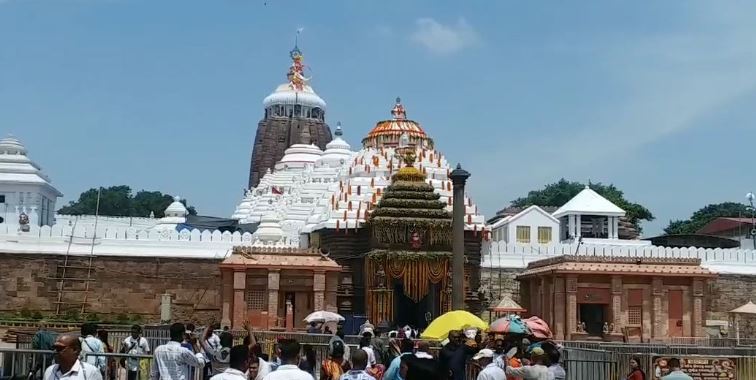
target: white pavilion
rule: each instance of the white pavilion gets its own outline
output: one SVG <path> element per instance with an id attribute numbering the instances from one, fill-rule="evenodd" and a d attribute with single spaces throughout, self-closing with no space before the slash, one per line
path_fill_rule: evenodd
<path id="1" fill-rule="evenodd" d="M 27 149 L 19 140 L 13 137 L 7 137 L 0 140 L 0 214 L 0 224 L 17 225 L 20 217 L 23 213 L 28 217 L 29 225 L 41 226 L 54 224 L 55 205 L 57 201 L 63 194 L 52 185 L 50 179 L 42 172 L 40 167 L 27 156 Z"/>

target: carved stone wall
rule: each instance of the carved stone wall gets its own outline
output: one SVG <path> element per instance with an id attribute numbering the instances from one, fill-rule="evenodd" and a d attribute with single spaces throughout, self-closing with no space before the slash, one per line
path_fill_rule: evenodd
<path id="1" fill-rule="evenodd" d="M 249 187 L 255 187 L 268 169 L 272 169 L 283 156 L 286 149 L 294 144 L 311 142 L 316 145 L 322 150 L 332 139 L 330 128 L 324 122 L 312 119 L 292 118 L 270 118 L 260 120 L 254 140 L 250 166 Z M 303 137 L 309 134 L 310 141 L 302 141 Z M 309 133 L 302 133 L 306 129 Z"/>

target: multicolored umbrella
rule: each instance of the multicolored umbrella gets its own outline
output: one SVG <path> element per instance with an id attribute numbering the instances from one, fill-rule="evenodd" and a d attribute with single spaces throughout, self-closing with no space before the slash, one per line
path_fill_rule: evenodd
<path id="1" fill-rule="evenodd" d="M 421 334 L 421 338 L 424 339 L 443 340 L 447 338 L 449 332 L 453 330 L 461 330 L 469 328 L 475 328 L 481 330 L 485 330 L 488 328 L 488 324 L 476 316 L 466 311 L 460 310 L 448 312 L 433 320 L 423 333 Z"/>
<path id="2" fill-rule="evenodd" d="M 547 323 L 540 318 L 536 316 L 532 316 L 524 320 L 524 322 L 527 326 L 530 331 L 532 336 L 539 339 L 550 339 L 554 337 Z"/>
<path id="3" fill-rule="evenodd" d="M 531 333 L 529 328 L 525 322 L 517 315 L 509 315 L 502 318 L 498 319 L 491 324 L 488 331 L 495 333 L 507 334 L 530 335 Z"/>

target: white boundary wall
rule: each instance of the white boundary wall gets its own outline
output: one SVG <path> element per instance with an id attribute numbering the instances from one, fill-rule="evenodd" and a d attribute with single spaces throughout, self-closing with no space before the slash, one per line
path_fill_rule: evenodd
<path id="1" fill-rule="evenodd" d="M 40 227 L 31 225 L 29 232 L 18 232 L 18 225 L 9 225 L 1 224 L 0 229 L 0 253 L 39 254 L 59 254 L 107 256 L 174 257 L 189 258 L 220 259 L 227 257 L 235 246 L 254 244 L 253 236 L 249 233 L 192 230 L 172 231 L 164 231 L 146 230 L 129 227 L 98 226 L 96 232 L 93 225 L 77 226 L 72 234 L 73 226 L 59 224 L 52 226 L 44 226 Z M 272 250 L 282 244 L 261 246 L 261 251 L 268 247 Z"/>
<path id="2" fill-rule="evenodd" d="M 692 247 L 686 248 L 674 248 L 655 246 L 615 246 L 564 244 L 547 245 L 525 244 L 508 244 L 502 241 L 490 241 L 483 244 L 481 255 L 481 268 L 525 268 L 530 262 L 547 258 L 564 255 L 597 256 L 610 256 L 660 258 L 701 258 L 702 266 L 718 273 L 728 273 L 756 275 L 756 250 L 744 249 L 709 249 Z"/>

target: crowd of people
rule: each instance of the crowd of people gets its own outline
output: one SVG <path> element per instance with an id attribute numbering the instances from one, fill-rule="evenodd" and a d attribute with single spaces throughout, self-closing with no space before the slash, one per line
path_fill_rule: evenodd
<path id="1" fill-rule="evenodd" d="M 234 346 L 234 338 L 229 331 L 211 325 L 195 334 L 195 325 L 175 323 L 170 326 L 170 341 L 151 350 L 148 340 L 141 336 L 142 328 L 136 324 L 117 349 L 109 344 L 107 332 L 85 322 L 79 334 L 60 334 L 56 339 L 42 326 L 32 340 L 33 348 L 54 351 L 53 364 L 44 370 L 43 380 L 145 380 L 148 372 L 150 380 L 315 380 L 416 380 L 433 379 L 466 380 L 472 375 L 479 380 L 564 380 L 567 376 L 560 362 L 561 346 L 548 341 L 531 344 L 527 339 L 516 340 L 503 338 L 492 334 L 485 337 L 479 332 L 473 335 L 461 330 L 450 331 L 442 347 L 432 350 L 429 342 L 412 338 L 412 333 L 384 334 L 376 329 L 364 329 L 358 347 L 349 347 L 344 340 L 343 330 L 338 328 L 328 344 L 327 355 L 319 364 L 313 346 L 291 339 L 279 338 L 269 355 L 264 353 L 251 328 L 246 325 L 247 334 L 242 343 Z M 680 369 L 680 361 L 674 358 L 669 360 L 670 373 L 665 379 L 690 379 Z M 631 372 L 626 380 L 647 380 L 637 357 L 630 361 Z M 30 379 L 36 378 L 37 367 L 29 375 Z M 100 355 L 115 352 L 125 355 Z M 153 360 L 142 360 L 150 354 Z"/>

